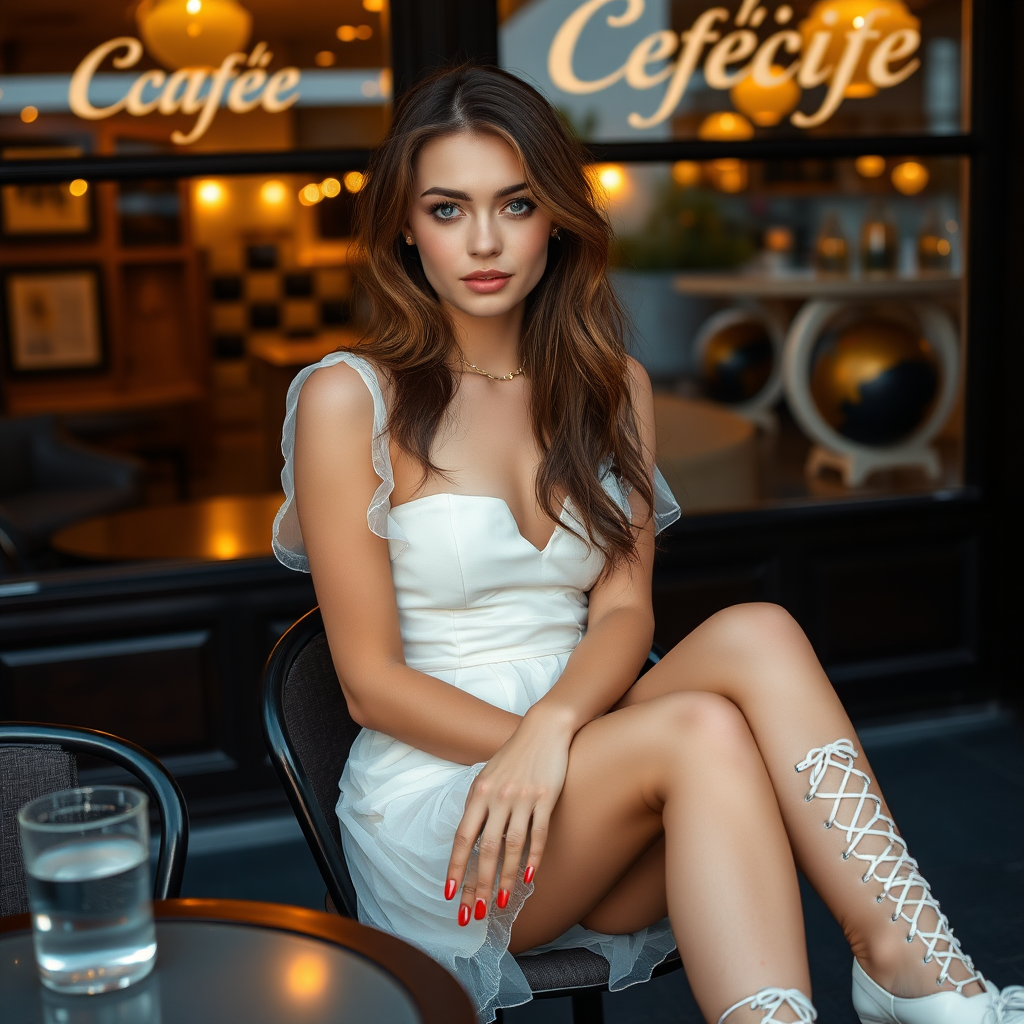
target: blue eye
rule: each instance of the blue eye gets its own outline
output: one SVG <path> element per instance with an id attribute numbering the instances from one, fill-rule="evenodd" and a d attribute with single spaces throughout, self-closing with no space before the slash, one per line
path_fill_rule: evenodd
<path id="1" fill-rule="evenodd" d="M 537 206 L 532 201 L 524 197 L 520 197 L 511 201 L 507 207 L 512 216 L 519 217 L 527 216 Z"/>
<path id="2" fill-rule="evenodd" d="M 439 219 L 444 220 L 454 220 L 460 208 L 454 203 L 447 201 L 443 201 L 434 205 L 431 212 Z"/>

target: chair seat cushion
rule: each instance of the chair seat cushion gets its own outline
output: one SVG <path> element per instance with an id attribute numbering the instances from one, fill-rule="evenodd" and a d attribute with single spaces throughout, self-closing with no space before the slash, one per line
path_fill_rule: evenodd
<path id="1" fill-rule="evenodd" d="M 533 992 L 538 993 L 577 988 L 606 987 L 609 979 L 609 962 L 603 957 L 584 948 L 566 948 L 533 955 L 521 954 L 515 958 Z M 661 964 L 655 968 L 655 975 L 667 973 L 680 966 L 680 955 L 677 950 L 672 950 Z"/>
<path id="2" fill-rule="evenodd" d="M 132 490 L 108 487 L 81 487 L 44 489 L 6 496 L 2 502 L 4 511 L 19 528 L 33 547 L 43 546 L 54 532 L 72 523 L 121 508 L 132 502 L 133 494 Z"/>

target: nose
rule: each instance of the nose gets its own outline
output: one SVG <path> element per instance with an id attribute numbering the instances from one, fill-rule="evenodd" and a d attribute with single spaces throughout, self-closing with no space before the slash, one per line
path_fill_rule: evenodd
<path id="1" fill-rule="evenodd" d="M 486 214 L 472 218 L 469 237 L 467 241 L 467 250 L 470 255 L 480 258 L 495 256 L 502 251 L 500 232 L 496 217 Z"/>

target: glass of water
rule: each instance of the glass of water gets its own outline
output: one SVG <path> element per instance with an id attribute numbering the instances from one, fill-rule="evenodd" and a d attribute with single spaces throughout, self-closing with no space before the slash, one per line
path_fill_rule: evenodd
<path id="1" fill-rule="evenodd" d="M 18 816 L 28 887 L 36 959 L 43 984 L 55 991 L 92 994 L 124 988 L 148 975 L 155 964 L 156 948 L 149 867 L 148 798 L 142 791 L 129 787 L 106 786 L 69 789 L 36 799 L 21 809 Z"/>

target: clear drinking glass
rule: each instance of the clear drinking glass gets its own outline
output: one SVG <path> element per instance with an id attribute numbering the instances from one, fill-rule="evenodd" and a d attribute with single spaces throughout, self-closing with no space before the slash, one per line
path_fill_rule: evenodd
<path id="1" fill-rule="evenodd" d="M 29 894 L 36 959 L 43 984 L 57 991 L 93 994 L 126 987 L 148 975 L 154 966 L 156 951 L 148 857 L 148 797 L 132 787 L 105 786 L 69 789 L 36 799 L 21 809 L 18 816 Z"/>

